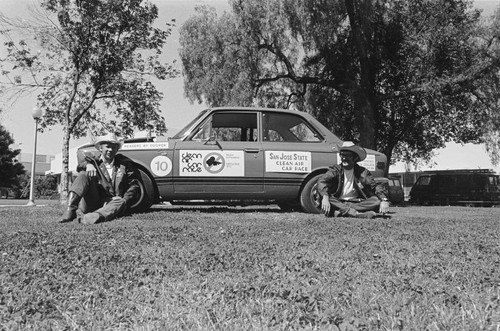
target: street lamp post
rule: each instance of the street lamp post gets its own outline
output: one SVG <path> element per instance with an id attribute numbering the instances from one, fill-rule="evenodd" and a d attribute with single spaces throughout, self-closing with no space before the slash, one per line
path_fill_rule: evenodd
<path id="1" fill-rule="evenodd" d="M 36 158 L 37 137 L 38 123 L 42 115 L 42 110 L 37 107 L 35 107 L 32 112 L 32 116 L 35 122 L 34 139 L 33 155 L 32 160 L 31 177 L 29 202 L 28 200 L 27 206 L 34 206 L 36 205 L 34 201 L 34 185 Z"/>

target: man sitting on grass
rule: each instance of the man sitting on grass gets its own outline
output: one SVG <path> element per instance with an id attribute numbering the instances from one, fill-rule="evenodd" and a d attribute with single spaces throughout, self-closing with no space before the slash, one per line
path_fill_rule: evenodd
<path id="1" fill-rule="evenodd" d="M 139 194 L 138 173 L 130 160 L 117 152 L 124 143 L 113 134 L 109 134 L 95 140 L 95 146 L 101 153 L 99 158 L 86 155 L 83 163 L 79 164 L 79 168 L 86 169 L 79 172 L 70 189 L 68 200 L 68 207 L 62 218 L 61 223 L 71 222 L 75 219 L 84 224 L 92 224 L 111 220 L 124 214 L 130 206 L 132 202 L 136 200 Z M 81 215 L 77 217 L 77 209 Z"/>
<path id="2" fill-rule="evenodd" d="M 320 177 L 317 183 L 318 190 L 322 197 L 321 207 L 326 216 L 363 218 L 372 219 L 377 215 L 376 211 L 383 213 L 387 213 L 389 208 L 389 202 L 385 195 L 385 189 L 382 183 L 376 183 L 370 172 L 365 168 L 356 163 L 366 159 L 366 151 L 360 146 L 355 145 L 351 142 L 344 142 L 339 149 L 341 164 L 332 165 L 326 173 Z"/>

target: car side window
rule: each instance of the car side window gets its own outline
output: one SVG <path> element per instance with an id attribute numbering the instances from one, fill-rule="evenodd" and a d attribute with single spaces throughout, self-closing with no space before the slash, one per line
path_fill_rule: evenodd
<path id="1" fill-rule="evenodd" d="M 429 176 L 420 176 L 415 185 L 430 185 L 430 181 L 431 177 Z"/>
<path id="2" fill-rule="evenodd" d="M 203 141 L 209 139 L 210 137 L 211 121 L 209 120 L 207 120 L 200 126 L 197 132 L 192 138 L 191 140 L 196 141 Z"/>
<path id="3" fill-rule="evenodd" d="M 284 113 L 282 114 L 279 113 L 263 112 L 263 120 L 262 135 L 264 141 L 275 142 L 320 142 L 324 139 L 301 117 L 296 115 Z"/>
<path id="4" fill-rule="evenodd" d="M 498 176 L 488 176 L 488 179 L 489 185 L 495 185 L 495 186 L 499 185 Z"/>
<path id="5" fill-rule="evenodd" d="M 266 132 L 265 138 L 264 140 L 275 142 L 278 141 L 285 141 L 285 139 L 276 131 L 272 129 L 270 129 L 264 132 Z"/>
<path id="6" fill-rule="evenodd" d="M 192 140 L 206 140 L 212 137 L 216 140 L 221 141 L 258 141 L 257 120 L 257 113 L 231 112 L 223 112 L 219 113 L 215 113 L 201 125 L 197 133 L 192 138 Z"/>

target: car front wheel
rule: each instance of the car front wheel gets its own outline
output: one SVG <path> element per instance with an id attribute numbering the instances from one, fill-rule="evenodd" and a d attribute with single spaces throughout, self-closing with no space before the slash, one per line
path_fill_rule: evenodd
<path id="1" fill-rule="evenodd" d="M 140 175 L 139 184 L 140 189 L 138 198 L 136 202 L 130 208 L 132 212 L 140 212 L 147 211 L 152 205 L 155 198 L 155 194 L 154 185 L 152 180 L 142 169 L 137 169 Z"/>
<path id="2" fill-rule="evenodd" d="M 317 214 L 322 213 L 321 208 L 321 202 L 322 198 L 318 191 L 317 187 L 317 183 L 318 179 L 323 175 L 321 174 L 315 176 L 310 178 L 304 186 L 301 192 L 300 201 L 304 211 L 308 213 L 312 213 Z"/>

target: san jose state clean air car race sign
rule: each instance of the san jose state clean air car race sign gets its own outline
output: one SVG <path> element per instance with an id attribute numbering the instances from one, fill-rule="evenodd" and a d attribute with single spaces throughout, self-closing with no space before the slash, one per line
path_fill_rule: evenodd
<path id="1" fill-rule="evenodd" d="M 265 164 L 266 162 L 265 171 L 268 172 L 274 172 L 307 173 L 311 172 L 311 152 L 295 152 L 273 151 L 265 151 Z"/>

